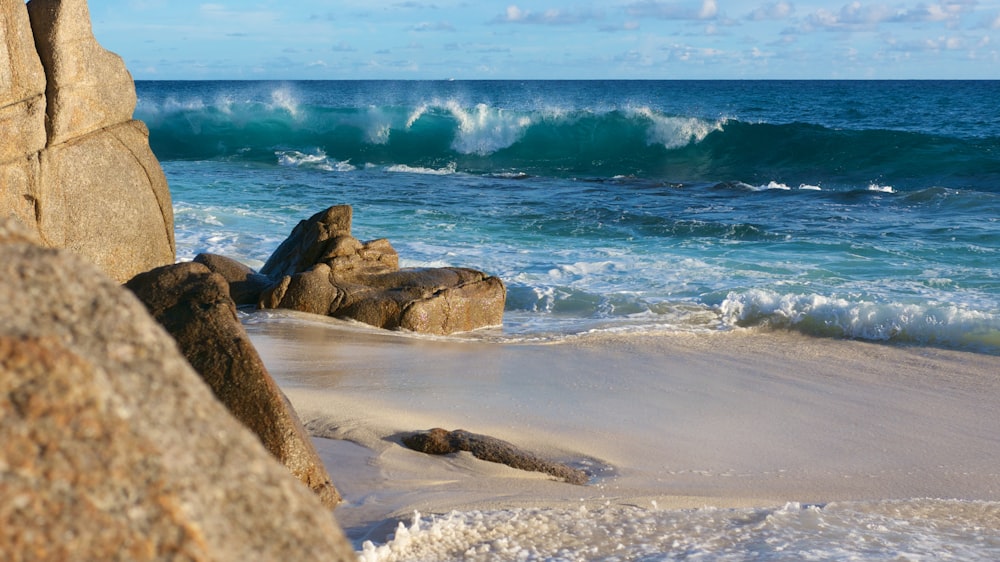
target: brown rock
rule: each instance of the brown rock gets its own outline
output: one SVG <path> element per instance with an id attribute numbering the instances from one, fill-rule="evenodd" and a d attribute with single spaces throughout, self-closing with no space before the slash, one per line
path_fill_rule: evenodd
<path id="1" fill-rule="evenodd" d="M 272 304 L 266 308 L 282 308 L 322 315 L 326 315 L 335 310 L 343 295 L 337 287 L 333 285 L 331 278 L 331 268 L 325 264 L 319 264 L 308 270 L 284 278 L 269 291 L 265 293 L 264 302 Z"/>
<path id="2" fill-rule="evenodd" d="M 46 138 L 44 126 L 45 120 L 45 99 L 42 92 L 24 99 L 8 99 L 0 100 L 0 126 L 4 132 L 0 139 L 0 162 L 10 162 L 19 160 L 28 155 L 39 152 L 45 146 Z M 9 92 L 12 96 L 18 94 Z"/>
<path id="3" fill-rule="evenodd" d="M 489 436 L 471 433 L 460 429 L 449 432 L 441 428 L 435 428 L 425 432 L 419 432 L 403 436 L 402 441 L 407 447 L 420 452 L 437 455 L 456 453 L 462 451 L 469 452 L 481 460 L 503 464 L 522 470 L 546 473 L 573 484 L 581 485 L 586 484 L 589 478 L 582 470 L 574 469 L 564 464 L 546 460 L 524 451 L 509 443 Z"/>
<path id="4" fill-rule="evenodd" d="M 356 556 L 327 509 L 261 446 L 259 440 L 227 412 L 177 350 L 174 342 L 130 293 L 76 256 L 22 242 L 27 236 L 4 224 L 0 229 L 0 297 L 5 303 L 0 336 L 0 560 L 34 560 L 354 560 Z"/>
<path id="5" fill-rule="evenodd" d="M 255 272 L 248 266 L 230 258 L 214 254 L 197 254 L 193 261 L 204 265 L 214 273 L 221 275 L 229 284 L 230 295 L 237 306 L 248 305 L 255 305 L 259 302 L 261 293 L 271 287 L 273 283 L 270 278 Z"/>
<path id="6" fill-rule="evenodd" d="M 352 208 L 346 204 L 331 207 L 314 215 L 308 219 L 299 222 L 290 235 L 276 250 L 261 269 L 260 273 L 274 279 L 279 279 L 284 276 L 289 276 L 305 271 L 317 263 L 323 255 L 336 244 L 335 239 L 340 236 L 350 236 L 352 216 Z"/>
<path id="7" fill-rule="evenodd" d="M 126 287 L 135 293 L 154 317 L 174 338 L 183 354 L 232 414 L 259 437 L 266 448 L 300 480 L 312 489 L 328 507 L 333 508 L 340 502 L 340 497 L 301 422 L 282 392 L 267 371 L 237 317 L 235 305 L 229 297 L 227 280 L 199 263 L 189 262 L 159 268 L 137 276 L 127 283 Z"/>
<path id="8" fill-rule="evenodd" d="M 87 0 L 30 0 L 28 7 L 35 43 L 46 71 L 48 110 L 48 145 L 52 146 L 104 128 L 131 120 L 136 103 L 136 95 L 131 76 L 119 56 L 102 48 L 93 35 Z"/>
<path id="9" fill-rule="evenodd" d="M 0 26 L 0 158 L 0 217 L 14 216 L 49 246 L 71 249 L 95 263 L 117 281 L 125 281 L 141 271 L 174 262 L 173 210 L 165 177 L 148 144 L 148 132 L 143 124 L 131 120 L 136 101 L 134 85 L 121 59 L 98 45 L 92 33 L 86 0 L 33 0 L 28 3 L 2 0 Z"/>
<path id="10" fill-rule="evenodd" d="M 37 209 L 38 191 L 40 187 L 40 170 L 39 153 L 35 153 L 16 160 L 0 164 L 0 217 L 7 216 L 12 216 L 32 231 L 38 234 L 37 221 Z"/>
<path id="11" fill-rule="evenodd" d="M 0 149 L 0 216 L 13 215 L 27 226 L 34 228 L 39 168 L 38 153 L 46 145 L 45 122 L 45 76 L 40 60 L 36 52 L 25 2 L 3 0 L 0 4 L 0 63 Z"/>
<path id="12" fill-rule="evenodd" d="M 46 81 L 44 71 L 36 49 L 25 3 L 14 0 L 3 0 L 0 4 L 0 27 L 3 39 L 0 43 L 0 107 L 6 107 L 12 104 L 44 95 Z M 3 138 L 0 143 L 6 142 L 9 138 Z"/>
<path id="13" fill-rule="evenodd" d="M 478 271 L 462 268 L 398 268 L 398 255 L 387 240 L 381 239 L 363 243 L 350 236 L 351 208 L 336 205 L 298 224 L 290 236 L 274 253 L 260 272 L 275 278 L 276 284 L 261 295 L 259 306 L 263 308 L 285 308 L 355 320 L 386 329 L 402 329 L 426 333 L 447 334 L 501 324 L 507 291 L 501 280 Z"/>
<path id="14" fill-rule="evenodd" d="M 41 153 L 42 184 L 37 205 L 41 236 L 47 245 L 69 249 L 89 259 L 117 281 L 124 282 L 136 274 L 174 261 L 173 217 L 169 189 L 160 167 L 148 146 L 148 131 L 140 121 L 129 121 L 52 147 Z"/>

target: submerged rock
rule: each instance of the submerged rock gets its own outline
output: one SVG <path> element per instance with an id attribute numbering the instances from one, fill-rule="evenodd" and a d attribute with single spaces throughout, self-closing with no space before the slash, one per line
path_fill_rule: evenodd
<path id="1" fill-rule="evenodd" d="M 565 464 L 546 460 L 524 451 L 509 443 L 493 437 L 472 433 L 459 429 L 450 432 L 441 428 L 435 428 L 425 432 L 418 432 L 403 436 L 402 442 L 411 449 L 428 454 L 441 455 L 464 451 L 469 452 L 479 459 L 502 464 L 521 470 L 546 473 L 572 484 L 582 485 L 587 483 L 589 477 L 584 471 L 572 468 Z"/>
<path id="2" fill-rule="evenodd" d="M 341 205 L 329 208 L 298 224 L 289 237 L 266 262 L 260 273 L 274 279 L 274 285 L 261 294 L 259 306 L 263 308 L 284 308 L 360 321 L 380 328 L 409 330 L 424 333 L 447 334 L 501 324 L 507 289 L 500 279 L 475 270 L 463 268 L 398 268 L 398 254 L 384 238 L 364 243 L 351 236 L 351 206 Z"/>
<path id="3" fill-rule="evenodd" d="M 257 438 L 229 414 L 179 352 L 175 343 L 132 294 L 77 256 L 28 243 L 29 236 L 0 221 L 0 299 L 5 301 L 0 342 L 0 560 L 356 560 L 355 554 L 327 508 L 264 449 Z"/>
<path id="4" fill-rule="evenodd" d="M 341 499 L 300 420 L 288 400 L 267 371 L 236 315 L 236 309 L 225 280 L 200 263 L 189 262 L 157 268 L 134 278 L 125 285 L 143 302 L 154 317 L 174 338 L 183 354 L 232 414 L 259 437 L 264 446 L 301 481 L 316 493 L 327 507 L 334 508 Z"/>

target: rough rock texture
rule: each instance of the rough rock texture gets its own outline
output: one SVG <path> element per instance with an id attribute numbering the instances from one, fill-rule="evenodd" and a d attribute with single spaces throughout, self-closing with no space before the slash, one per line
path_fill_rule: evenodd
<path id="1" fill-rule="evenodd" d="M 231 258 L 214 254 L 201 253 L 197 255 L 193 261 L 204 265 L 214 273 L 221 275 L 229 284 L 230 295 L 236 305 L 256 305 L 259 301 L 261 293 L 273 284 L 270 278 L 255 272 L 249 267 Z"/>
<path id="2" fill-rule="evenodd" d="M 29 236 L 0 223 L 0 298 L 5 304 L 0 330 L 0 560 L 353 560 L 357 558 L 327 508 L 265 450 L 255 436 L 228 413 L 177 350 L 176 345 L 132 294 L 74 255 L 24 242 Z"/>
<path id="3" fill-rule="evenodd" d="M 46 106 L 45 91 L 45 74 L 35 47 L 26 7 L 23 1 L 11 0 L 0 0 L 0 133 L 0 216 L 13 215 L 24 224 L 35 224 L 35 202 L 38 196 L 39 153 L 46 145 L 45 117 Z"/>
<path id="4" fill-rule="evenodd" d="M 342 205 L 329 208 L 298 224 L 289 237 L 268 260 L 260 272 L 275 280 L 275 285 L 261 295 L 260 308 L 283 308 L 358 320 L 381 328 L 402 329 L 425 333 L 447 334 L 501 324 L 507 290 L 500 279 L 475 270 L 460 268 L 398 268 L 398 255 L 387 240 L 381 239 L 363 243 L 350 235 L 352 212 L 350 206 Z"/>
<path id="5" fill-rule="evenodd" d="M 136 101 L 134 86 L 121 58 L 101 48 L 93 37 L 86 0 L 33 0 L 26 5 L 20 0 L 0 0 L 2 40 L 0 44 L 0 195 L 0 218 L 12 215 L 38 235 L 44 245 L 71 249 L 94 263 L 119 282 L 145 270 L 174 261 L 173 211 L 166 179 L 148 144 L 148 131 L 141 122 L 131 120 Z"/>
<path id="6" fill-rule="evenodd" d="M 230 298 L 227 281 L 200 263 L 189 262 L 158 268 L 134 277 L 126 285 L 144 304 L 157 321 L 173 336 L 183 354 L 232 414 L 259 437 L 266 448 L 301 481 L 312 489 L 328 507 L 333 508 L 339 503 L 340 497 L 302 424 L 287 399 L 267 371 L 237 317 L 235 305 Z"/>
<path id="7" fill-rule="evenodd" d="M 86 0 L 31 0 L 27 5 L 35 40 L 47 78 L 48 144 L 53 145 L 117 124 L 131 120 L 137 99 L 132 79 L 121 58 L 101 47 L 93 36 Z"/>
<path id="8" fill-rule="evenodd" d="M 441 428 L 435 428 L 425 432 L 418 432 L 403 436 L 402 441 L 408 448 L 428 454 L 441 455 L 467 451 L 482 460 L 503 464 L 522 470 L 546 473 L 573 484 L 583 485 L 587 483 L 589 477 L 584 471 L 572 468 L 564 464 L 545 460 L 522 450 L 507 442 L 489 436 L 471 433 L 460 429 L 449 432 Z"/>

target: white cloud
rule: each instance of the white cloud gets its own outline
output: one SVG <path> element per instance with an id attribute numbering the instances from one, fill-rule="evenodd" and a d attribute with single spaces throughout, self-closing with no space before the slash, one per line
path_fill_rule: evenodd
<path id="1" fill-rule="evenodd" d="M 504 14 L 494 18 L 493 22 L 500 23 L 539 24 L 544 25 L 570 25 L 601 18 L 602 14 L 591 11 L 572 11 L 556 9 L 550 9 L 539 12 L 521 9 L 518 5 L 509 5 L 506 9 Z"/>
<path id="2" fill-rule="evenodd" d="M 950 22 L 955 22 L 963 15 L 974 10 L 977 0 L 953 0 L 935 4 L 920 4 L 912 8 L 902 8 L 881 4 L 865 4 L 856 0 L 843 6 L 837 11 L 819 9 L 808 17 L 807 21 L 811 26 L 831 30 L 847 30 L 872 29 L 883 23 Z"/>
<path id="3" fill-rule="evenodd" d="M 699 19 L 710 19 L 715 17 L 718 13 L 718 8 L 716 0 L 704 0 L 700 11 L 699 12 Z"/>
<path id="4" fill-rule="evenodd" d="M 640 24 L 636 21 L 627 21 L 621 24 L 611 25 L 604 25 L 599 28 L 599 31 L 606 32 L 629 31 L 634 31 L 640 29 Z"/>
<path id="5" fill-rule="evenodd" d="M 930 52 L 953 51 L 963 50 L 969 47 L 969 43 L 964 37 L 952 35 L 953 36 L 941 36 L 908 41 L 901 41 L 894 38 L 888 38 L 886 41 L 892 50 L 907 52 Z"/>
<path id="6" fill-rule="evenodd" d="M 448 22 L 443 21 L 434 23 L 428 22 L 421 22 L 413 26 L 411 30 L 418 32 L 430 32 L 437 31 L 452 32 L 456 31 L 455 27 Z"/>
<path id="7" fill-rule="evenodd" d="M 331 47 L 334 52 L 340 52 L 344 53 L 351 52 L 356 52 L 357 50 L 356 48 L 344 41 L 341 41 Z"/>
<path id="8" fill-rule="evenodd" d="M 784 1 L 779 1 L 774 3 L 770 3 L 756 8 L 747 15 L 747 19 L 755 21 L 772 20 L 778 20 L 785 19 L 793 15 L 795 10 L 793 5 Z"/>
<path id="9" fill-rule="evenodd" d="M 819 9 L 809 17 L 808 22 L 817 27 L 831 29 L 857 28 L 872 27 L 882 22 L 889 21 L 896 16 L 896 11 L 886 5 L 865 5 L 858 1 L 854 1 L 844 6 L 837 12 L 833 12 L 823 9 Z"/>
<path id="10" fill-rule="evenodd" d="M 716 0 L 703 0 L 698 4 L 687 2 L 665 2 L 657 0 L 643 0 L 626 5 L 625 10 L 630 16 L 672 20 L 703 20 L 712 19 L 718 16 L 718 6 Z"/>

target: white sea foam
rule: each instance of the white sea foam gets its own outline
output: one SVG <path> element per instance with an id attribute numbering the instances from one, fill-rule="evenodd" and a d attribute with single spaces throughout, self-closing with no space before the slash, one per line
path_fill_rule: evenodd
<path id="1" fill-rule="evenodd" d="M 491 107 L 483 103 L 478 104 L 470 111 L 462 107 L 457 101 L 450 100 L 443 105 L 458 122 L 458 132 L 451 147 L 459 153 L 485 155 L 510 146 L 519 140 L 533 121 L 530 117 L 511 111 Z"/>
<path id="2" fill-rule="evenodd" d="M 367 142 L 378 145 L 385 145 L 390 139 L 393 123 L 392 117 L 385 112 L 382 108 L 375 106 L 369 104 L 363 122 L 358 124 L 364 129 Z"/>
<path id="3" fill-rule="evenodd" d="M 357 168 L 348 161 L 340 161 L 329 158 L 325 152 L 321 149 L 315 149 L 313 153 L 304 153 L 296 150 L 276 151 L 275 154 L 277 156 L 279 165 L 286 166 L 312 168 L 328 171 L 345 172 L 355 171 Z"/>
<path id="4" fill-rule="evenodd" d="M 599 509 L 516 509 L 488 512 L 455 512 L 439 517 L 422 517 L 416 512 L 409 526 L 400 522 L 392 539 L 380 546 L 366 540 L 358 554 L 362 562 L 424 561 L 593 560 L 668 560 L 691 559 L 723 562 L 748 560 L 861 560 L 878 561 L 951 559 L 973 562 L 996 560 L 1000 555 L 1000 537 L 994 531 L 1000 522 L 1000 503 L 929 500 L 830 503 L 824 506 L 790 503 L 778 509 L 734 509 L 664 510 L 635 507 L 607 507 Z"/>
<path id="5" fill-rule="evenodd" d="M 403 164 L 399 164 L 388 166 L 385 171 L 395 173 L 404 173 L 430 175 L 451 175 L 456 173 L 457 169 L 457 164 L 453 162 L 442 168 L 415 167 Z"/>
<path id="6" fill-rule="evenodd" d="M 292 90 L 287 85 L 276 89 L 271 92 L 271 102 L 268 107 L 273 110 L 277 109 L 281 109 L 287 112 L 294 118 L 299 118 L 299 104 Z"/>
<path id="7" fill-rule="evenodd" d="M 409 129 L 425 114 L 429 107 L 428 104 L 425 103 L 420 105 L 412 111 L 406 122 L 405 127 Z"/>
<path id="8" fill-rule="evenodd" d="M 711 122 L 691 117 L 678 117 L 665 115 L 645 106 L 628 108 L 628 114 L 648 119 L 652 124 L 647 134 L 647 142 L 651 145 L 661 145 L 669 149 L 681 148 L 690 144 L 699 142 L 714 131 L 721 131 L 724 121 Z"/>
<path id="9" fill-rule="evenodd" d="M 782 294 L 768 289 L 754 289 L 741 292 L 731 292 L 719 306 L 723 324 L 731 326 L 763 324 L 774 327 L 798 329 L 806 333 L 817 335 L 857 338 L 876 341 L 898 340 L 928 344 L 971 345 L 991 342 L 1000 336 L 1000 317 L 997 313 L 948 304 L 927 304 L 881 303 L 851 300 L 814 294 Z"/>
<path id="10" fill-rule="evenodd" d="M 884 185 L 880 185 L 876 183 L 871 183 L 867 188 L 868 191 L 883 193 L 896 193 L 895 189 L 891 186 Z"/>

